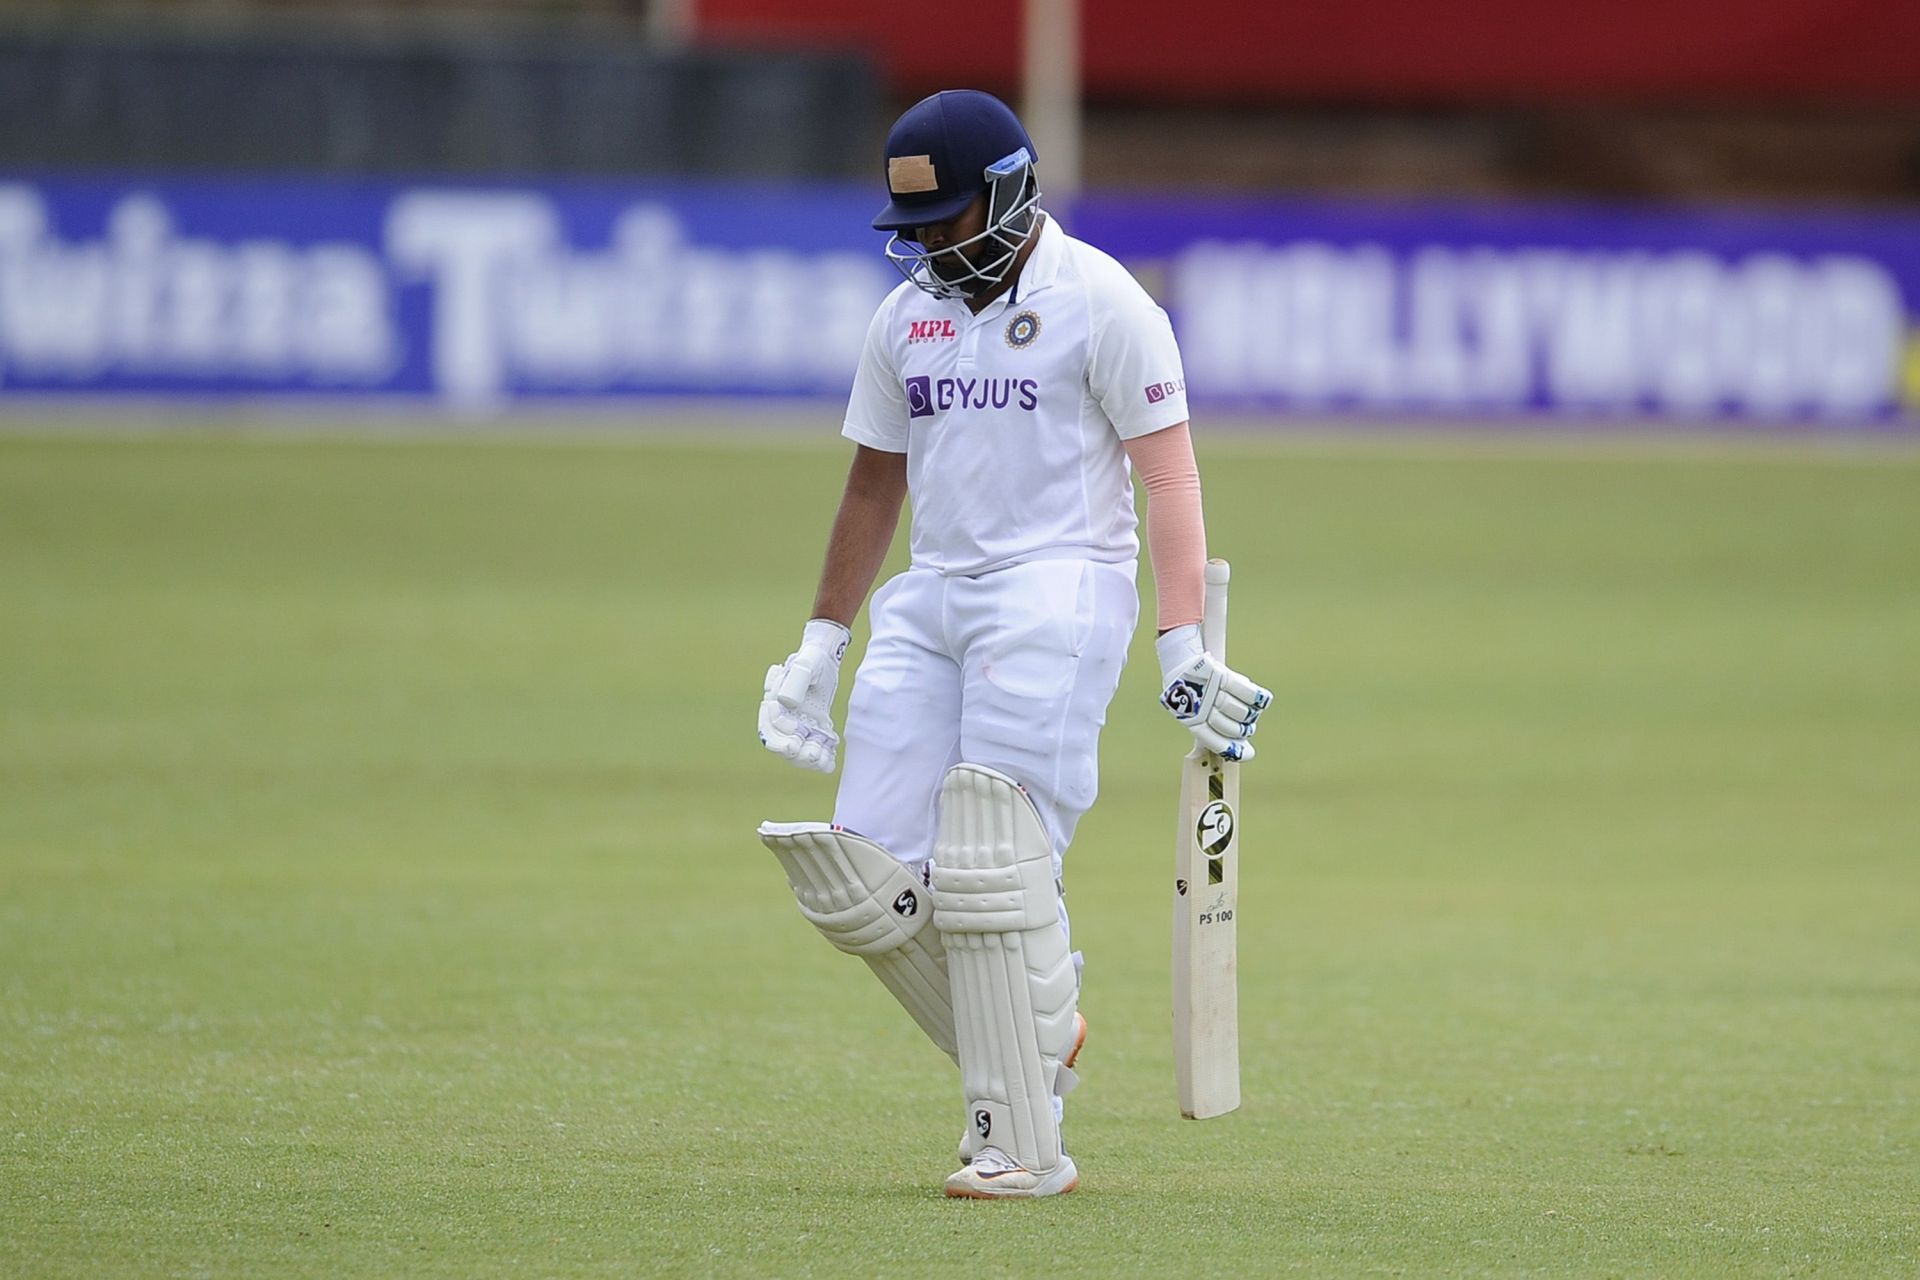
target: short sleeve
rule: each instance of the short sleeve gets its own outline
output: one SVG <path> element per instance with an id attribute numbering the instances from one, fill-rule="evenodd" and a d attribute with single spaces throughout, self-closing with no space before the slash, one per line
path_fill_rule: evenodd
<path id="1" fill-rule="evenodd" d="M 868 329 L 841 434 L 857 443 L 886 452 L 905 453 L 908 447 L 909 429 L 908 405 L 895 367 L 887 336 L 891 305 L 879 306 Z"/>
<path id="2" fill-rule="evenodd" d="M 1088 386 L 1121 439 L 1133 439 L 1189 420 L 1184 372 L 1178 347 L 1167 314 L 1128 276 L 1121 287 L 1096 307 L 1088 367 Z"/>

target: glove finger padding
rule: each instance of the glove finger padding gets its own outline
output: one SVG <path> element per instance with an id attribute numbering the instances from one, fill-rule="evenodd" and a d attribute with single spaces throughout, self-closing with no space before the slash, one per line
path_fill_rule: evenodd
<path id="1" fill-rule="evenodd" d="M 1245 676 L 1221 665 L 1221 691 L 1247 705 L 1257 713 L 1271 703 L 1271 693 Z"/>
<path id="2" fill-rule="evenodd" d="M 1210 730 L 1225 739 L 1237 741 L 1251 737 L 1256 727 L 1254 722 L 1235 718 L 1225 712 L 1216 710 L 1208 719 L 1207 726 Z"/>
<path id="3" fill-rule="evenodd" d="M 794 753 L 795 742 L 791 730 L 791 717 L 782 714 L 782 709 L 774 694 L 784 668 L 777 664 L 769 667 L 763 688 L 763 696 L 758 713 L 758 733 L 762 744 L 775 753 L 791 759 Z"/>
<path id="4" fill-rule="evenodd" d="M 837 747 L 837 736 L 831 737 L 816 729 L 804 734 L 794 761 L 803 767 L 831 774 L 836 763 Z"/>
<path id="5" fill-rule="evenodd" d="M 780 705 L 790 710 L 798 709 L 813 685 L 818 664 L 823 655 L 818 651 L 803 647 L 790 658 L 774 692 Z"/>
<path id="6" fill-rule="evenodd" d="M 1242 739 L 1228 737 L 1207 724 L 1190 726 L 1190 731 L 1200 747 L 1231 761 L 1244 761 L 1252 758 L 1256 751 L 1252 744 Z"/>
<path id="7" fill-rule="evenodd" d="M 1217 720 L 1223 717 L 1235 723 L 1250 723 L 1257 719 L 1259 712 L 1251 707 L 1246 702 L 1223 689 L 1216 697 L 1214 705 L 1214 718 Z"/>

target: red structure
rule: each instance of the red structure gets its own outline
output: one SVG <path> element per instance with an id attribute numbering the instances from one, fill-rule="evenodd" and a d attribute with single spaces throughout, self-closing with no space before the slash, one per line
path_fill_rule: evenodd
<path id="1" fill-rule="evenodd" d="M 1871 104 L 1920 101 L 1920 4 L 1912 0 L 1618 0 L 1598 5 L 1558 5 L 1526 0 L 1433 3 L 1429 0 L 1353 0 L 1349 3 L 1269 4 L 1207 0 L 1083 0 L 1085 86 L 1091 96 L 1170 103 L 1275 104 L 1308 100 L 1408 104 L 1810 102 Z M 960 83 L 1011 93 L 1017 88 L 1021 0 L 979 0 L 943 13 L 875 0 L 695 0 L 699 32 L 717 41 L 849 44 L 872 52 L 902 96 Z"/>

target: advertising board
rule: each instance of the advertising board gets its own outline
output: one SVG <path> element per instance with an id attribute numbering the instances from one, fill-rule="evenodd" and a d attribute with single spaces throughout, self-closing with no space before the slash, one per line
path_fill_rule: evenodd
<path id="1" fill-rule="evenodd" d="M 561 184 L 452 186 L 366 182 L 0 177 L 0 400 L 115 396 L 270 399 L 376 396 L 433 411 L 494 414 L 526 403 L 646 401 L 661 396 L 842 398 L 874 306 L 898 282 L 869 226 L 874 194 L 850 186 Z M 1092 194 L 1062 212 L 1062 224 L 1126 262 L 1173 315 L 1195 406 L 1315 417 L 1691 422 L 1877 431 L 1920 430 L 1920 217 L 1502 205 L 1232 200 Z"/>

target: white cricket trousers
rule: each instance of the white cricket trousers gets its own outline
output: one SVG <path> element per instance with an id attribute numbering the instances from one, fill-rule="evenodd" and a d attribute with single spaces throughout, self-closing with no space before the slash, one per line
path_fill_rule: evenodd
<path id="1" fill-rule="evenodd" d="M 1135 561 L 1113 564 L 1074 559 L 1035 561 L 971 578 L 912 568 L 883 585 L 870 604 L 871 637 L 850 696 L 834 821 L 877 842 L 903 862 L 919 870 L 934 853 L 939 788 L 946 771 L 961 761 L 989 766 L 1025 785 L 1051 837 L 1057 875 L 1078 821 L 1097 797 L 1097 742 L 1124 666 L 1139 612 Z"/>

